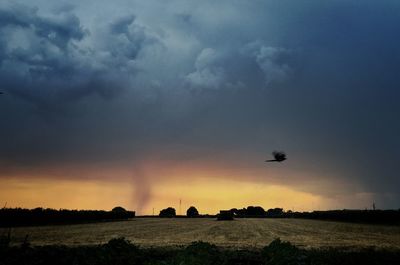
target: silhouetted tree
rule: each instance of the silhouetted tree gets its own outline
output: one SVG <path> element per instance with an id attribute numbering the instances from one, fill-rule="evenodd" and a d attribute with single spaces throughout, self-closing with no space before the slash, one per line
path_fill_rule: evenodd
<path id="1" fill-rule="evenodd" d="M 284 212 L 283 213 L 283 208 L 275 208 L 271 209 L 268 209 L 267 212 L 267 216 L 272 217 L 280 217 L 282 216 Z"/>
<path id="2" fill-rule="evenodd" d="M 221 213 L 217 214 L 217 220 L 220 221 L 227 221 L 234 220 L 233 213 L 231 210 L 220 210 L 220 212 Z"/>
<path id="3" fill-rule="evenodd" d="M 239 209 L 235 208 L 232 208 L 230 211 L 232 212 L 233 216 L 238 217 L 246 217 L 246 212 L 247 212 L 246 208 Z"/>
<path id="4" fill-rule="evenodd" d="M 118 207 L 114 207 L 112 210 L 112 212 L 126 212 L 126 209 L 122 208 L 124 207 L 116 206 Z"/>
<path id="5" fill-rule="evenodd" d="M 187 215 L 187 217 L 192 217 L 190 218 L 198 217 L 199 215 L 199 213 L 197 209 L 193 206 L 189 207 L 186 213 Z"/>
<path id="6" fill-rule="evenodd" d="M 176 210 L 174 208 L 170 207 L 167 208 L 162 210 L 161 209 L 159 216 L 162 217 L 175 217 L 176 215 Z"/>
<path id="7" fill-rule="evenodd" d="M 248 206 L 246 210 L 246 215 L 249 217 L 261 217 L 265 216 L 266 212 L 265 211 L 262 207 L 258 206 Z"/>
<path id="8" fill-rule="evenodd" d="M 237 216 L 238 214 L 238 209 L 237 208 L 233 208 L 230 210 L 233 216 Z"/>

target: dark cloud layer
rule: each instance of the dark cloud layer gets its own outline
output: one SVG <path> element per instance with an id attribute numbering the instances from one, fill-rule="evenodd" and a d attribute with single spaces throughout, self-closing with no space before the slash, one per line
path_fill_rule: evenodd
<path id="1" fill-rule="evenodd" d="M 0 5 L 0 73 L 1 89 L 7 93 L 0 98 L 0 164 L 4 177 L 25 166 L 30 168 L 74 164 L 90 164 L 107 161 L 128 165 L 157 152 L 181 162 L 194 159 L 208 161 L 210 154 L 229 167 L 262 169 L 265 165 L 258 163 L 273 149 L 287 150 L 289 157 L 286 170 L 297 171 L 304 177 L 299 180 L 293 172 L 281 182 L 297 188 L 328 196 L 358 192 L 372 193 L 386 207 L 398 207 L 400 203 L 399 177 L 400 139 L 398 73 L 400 61 L 400 38 L 396 36 L 400 29 L 399 4 L 395 1 L 362 1 L 313 1 L 195 2 L 177 1 L 134 3 L 120 1 L 118 5 L 90 1 L 65 8 L 43 0 L 28 5 L 8 3 Z M 329 184 L 317 189 L 307 187 L 301 183 L 315 181 Z M 329 183 L 347 183 L 338 190 L 330 189 Z M 265 174 L 253 181 L 271 181 Z M 146 201 L 145 193 L 140 200 Z"/>
<path id="2" fill-rule="evenodd" d="M 38 8 L 29 7 L 22 5 L 10 4 L 5 6 L 0 10 L 1 18 L 0 29 L 2 33 L 1 42 L 1 79 L 5 90 L 9 93 L 25 99 L 40 107 L 51 107 L 92 94 L 98 94 L 106 98 L 110 97 L 126 86 L 129 78 L 134 75 L 137 70 L 133 63 L 140 52 L 144 44 L 154 43 L 142 27 L 135 24 L 133 16 L 110 22 L 98 40 L 91 38 L 91 32 L 81 24 L 80 20 L 71 9 L 63 10 L 44 15 L 38 13 Z M 89 44 L 85 43 L 90 37 L 92 42 L 100 42 L 100 44 Z"/>

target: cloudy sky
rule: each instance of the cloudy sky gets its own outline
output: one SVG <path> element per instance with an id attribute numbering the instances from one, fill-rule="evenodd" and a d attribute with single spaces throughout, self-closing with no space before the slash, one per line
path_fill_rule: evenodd
<path id="1" fill-rule="evenodd" d="M 0 97 L 0 202 L 12 207 L 35 207 L 109 209 L 118 204 L 146 215 L 170 205 L 178 209 L 181 198 L 183 211 L 190 205 L 196 205 L 200 212 L 214 213 L 221 209 L 254 205 L 299 210 L 345 208 L 370 208 L 374 201 L 378 208 L 400 208 L 400 103 L 400 35 L 400 2 L 396 0 L 264 1 L 143 1 L 123 0 L 113 1 L 87 0 L 54 1 L 48 0 L 0 1 L 0 89 L 3 93 Z M 285 150 L 289 159 L 282 163 L 265 163 L 273 150 Z"/>

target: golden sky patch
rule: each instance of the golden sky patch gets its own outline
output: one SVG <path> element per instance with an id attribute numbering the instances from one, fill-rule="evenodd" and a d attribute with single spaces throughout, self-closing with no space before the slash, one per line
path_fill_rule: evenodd
<path id="1" fill-rule="evenodd" d="M 298 210 L 309 210 L 316 206 L 322 204 L 322 198 L 308 193 L 296 191 L 287 187 L 275 185 L 271 185 L 241 181 L 235 181 L 223 179 L 199 178 L 190 181 L 178 180 L 167 182 L 157 182 L 152 184 L 150 194 L 146 205 L 136 205 L 134 184 L 127 181 L 118 182 L 94 180 L 60 180 L 38 179 L 22 179 L 15 178 L 0 180 L 2 191 L 0 195 L 0 202 L 7 203 L 7 207 L 25 207 L 29 208 L 40 207 L 79 209 L 103 209 L 108 210 L 118 205 L 134 210 L 139 210 L 141 214 L 152 214 L 154 209 L 156 215 L 162 209 L 170 206 L 175 208 L 178 213 L 185 214 L 188 207 L 192 205 L 196 206 L 201 213 L 215 214 L 221 209 L 239 208 L 251 205 L 259 205 L 266 209 L 276 207 Z M 178 203 L 181 198 L 182 204 L 181 210 Z"/>

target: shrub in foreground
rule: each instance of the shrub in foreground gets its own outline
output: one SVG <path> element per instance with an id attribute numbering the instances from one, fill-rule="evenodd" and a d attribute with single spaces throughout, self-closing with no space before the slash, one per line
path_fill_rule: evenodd
<path id="1" fill-rule="evenodd" d="M 72 265 L 132 265 L 136 264 L 153 265 L 157 264 L 172 265 L 250 265 L 254 264 L 279 265 L 311 264 L 316 265 L 344 265 L 357 264 L 362 265 L 375 264 L 396 265 L 400 264 L 400 251 L 391 251 L 370 249 L 358 250 L 330 249 L 314 249 L 308 250 L 300 249 L 289 243 L 277 239 L 261 250 L 254 249 L 240 250 L 224 249 L 205 242 L 195 242 L 184 248 L 159 248 L 142 249 L 123 238 L 111 239 L 107 244 L 92 246 L 84 246 L 72 247 L 52 245 L 53 246 L 32 247 L 28 245 L 15 247 L 3 245 L 0 249 L 0 265 L 51 265 Z"/>
<path id="2" fill-rule="evenodd" d="M 306 264 L 305 261 L 306 256 L 304 255 L 303 251 L 299 249 L 290 243 L 288 242 L 283 242 L 278 238 L 271 242 L 268 246 L 264 247 L 262 251 L 262 255 L 264 259 L 266 264 L 275 265 L 289 265 Z"/>
<path id="3" fill-rule="evenodd" d="M 178 254 L 174 261 L 174 264 L 207 265 L 222 264 L 222 260 L 221 253 L 215 245 L 199 241 L 201 242 L 193 242 L 182 251 Z"/>

